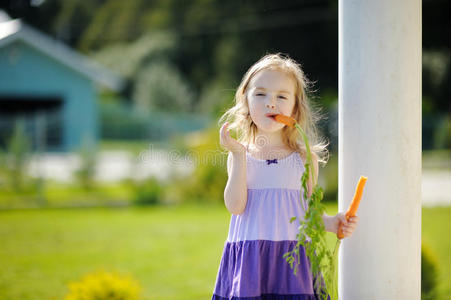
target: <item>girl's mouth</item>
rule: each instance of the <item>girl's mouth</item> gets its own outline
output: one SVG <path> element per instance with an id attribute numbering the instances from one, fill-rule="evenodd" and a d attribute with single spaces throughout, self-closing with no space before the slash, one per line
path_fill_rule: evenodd
<path id="1" fill-rule="evenodd" d="M 269 113 L 265 114 L 265 116 L 270 118 L 275 121 L 274 117 L 278 114 L 275 113 Z"/>

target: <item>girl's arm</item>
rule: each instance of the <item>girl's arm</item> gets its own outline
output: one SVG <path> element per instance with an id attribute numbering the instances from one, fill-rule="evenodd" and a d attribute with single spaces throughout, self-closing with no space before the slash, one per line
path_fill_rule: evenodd
<path id="1" fill-rule="evenodd" d="M 237 215 L 243 213 L 245 209 L 247 201 L 247 195 L 246 172 L 246 153 L 235 153 L 229 152 L 227 163 L 228 176 L 228 180 L 225 188 L 224 195 L 225 204 L 228 210 L 233 214 Z"/>
<path id="2" fill-rule="evenodd" d="M 344 237 L 348 237 L 352 235 L 357 226 L 359 219 L 358 215 L 354 217 L 347 220 L 344 212 L 340 212 L 333 216 L 329 216 L 325 212 L 322 217 L 326 231 L 336 234 L 339 227 L 340 223 L 344 223 L 343 230 Z M 315 182 L 317 182 L 318 176 L 318 158 L 316 154 L 312 153 L 312 163 L 314 167 L 315 171 Z M 311 179 L 308 183 L 309 197 L 310 197 L 312 190 L 313 184 Z"/>

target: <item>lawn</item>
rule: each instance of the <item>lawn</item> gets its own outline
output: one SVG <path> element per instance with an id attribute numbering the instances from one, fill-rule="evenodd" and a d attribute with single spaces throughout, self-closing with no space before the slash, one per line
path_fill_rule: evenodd
<path id="1" fill-rule="evenodd" d="M 223 245 L 226 236 L 229 217 L 224 208 L 190 207 L 166 208 L 155 207 L 140 209 L 77 209 L 14 211 L 4 211 L 0 213 L 0 237 L 2 244 L 0 251 L 0 299 L 62 299 L 67 291 L 66 285 L 70 281 L 77 280 L 84 274 L 100 268 L 129 272 L 141 284 L 146 299 L 208 299 L 212 291 Z"/>
<path id="2" fill-rule="evenodd" d="M 57 209 L 0 211 L 0 239 L 2 243 L 0 250 L 0 299 L 62 299 L 68 290 L 67 283 L 99 268 L 129 272 L 142 286 L 145 299 L 209 299 L 213 290 L 223 245 L 226 238 L 230 215 L 223 206 L 182 206 L 178 207 L 121 208 Z M 451 230 L 451 207 L 444 208 L 423 208 L 423 239 L 436 254 L 440 262 L 440 299 L 448 299 L 443 296 L 451 293 L 451 260 L 448 254 L 451 247 L 451 241 L 445 238 Z M 329 204 L 327 212 L 332 213 L 337 209 Z"/>
<path id="3" fill-rule="evenodd" d="M 438 292 L 439 296 L 438 299 L 451 299 L 451 240 L 450 236 L 451 228 L 451 206 L 439 207 L 423 208 L 422 213 L 422 242 L 429 246 L 436 256 L 438 263 Z"/>

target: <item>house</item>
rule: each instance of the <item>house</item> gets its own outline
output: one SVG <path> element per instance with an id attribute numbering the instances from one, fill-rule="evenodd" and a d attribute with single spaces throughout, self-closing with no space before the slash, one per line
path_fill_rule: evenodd
<path id="1" fill-rule="evenodd" d="M 40 32 L 18 19 L 11 20 L 5 13 L 0 11 L 0 147 L 4 148 L 13 131 L 14 125 L 18 120 L 23 120 L 27 134 L 30 138 L 33 149 L 38 149 L 46 151 L 72 151 L 78 149 L 82 144 L 84 139 L 91 139 L 95 144 L 100 135 L 98 104 L 98 94 L 103 89 L 108 89 L 114 91 L 120 91 L 123 85 L 123 79 L 100 66 L 93 61 L 82 55 L 60 42 Z"/>

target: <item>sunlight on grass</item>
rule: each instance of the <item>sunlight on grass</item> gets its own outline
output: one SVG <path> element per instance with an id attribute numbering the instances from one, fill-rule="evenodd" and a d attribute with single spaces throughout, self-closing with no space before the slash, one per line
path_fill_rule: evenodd
<path id="1" fill-rule="evenodd" d="M 143 295 L 148 299 L 206 299 L 211 298 L 230 219 L 230 215 L 224 206 L 196 206 L 108 209 L 59 209 L 0 211 L 0 238 L 2 242 L 0 249 L 0 299 L 61 299 L 68 292 L 66 284 L 100 268 L 110 271 L 116 270 L 131 273 L 143 288 Z M 442 299 L 451 292 L 451 260 L 448 254 L 451 247 L 451 241 L 446 238 L 450 229 L 451 206 L 443 208 L 423 208 L 423 241 L 428 244 L 439 260 L 439 291 Z M 328 215 L 336 214 L 337 206 L 333 204 L 326 204 Z M 332 248 L 336 240 L 334 235 L 330 233 L 327 240 Z"/>

